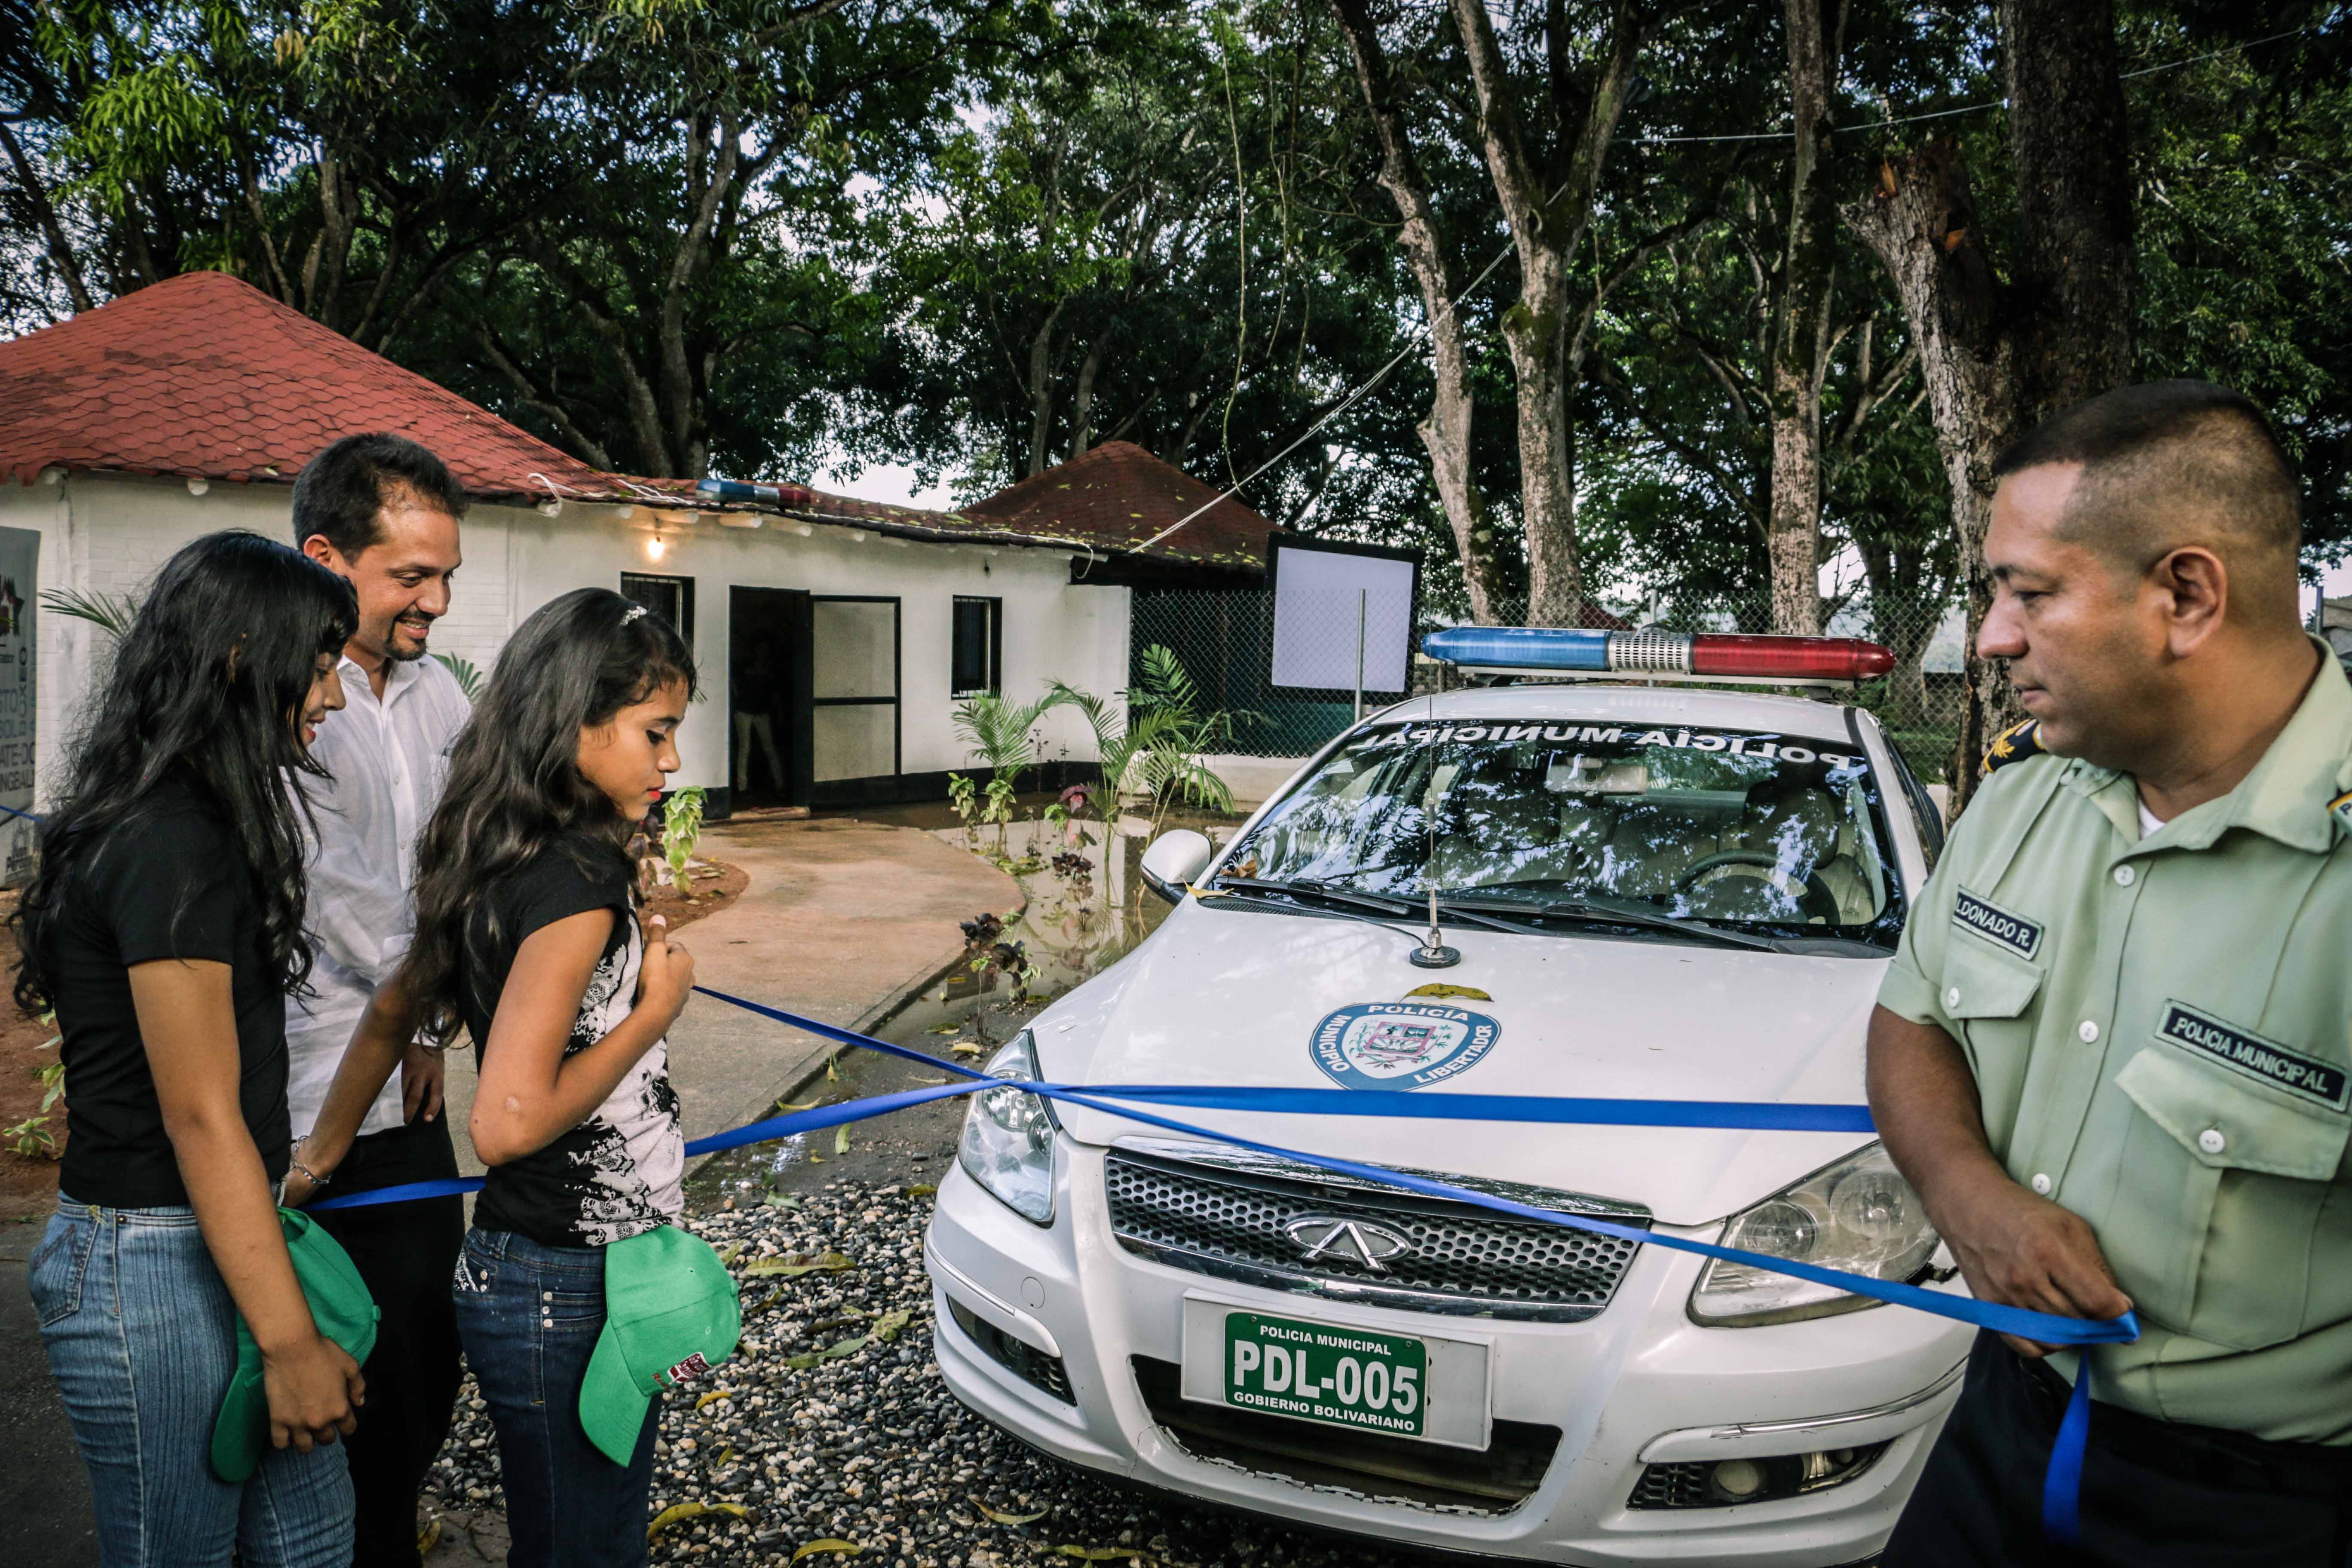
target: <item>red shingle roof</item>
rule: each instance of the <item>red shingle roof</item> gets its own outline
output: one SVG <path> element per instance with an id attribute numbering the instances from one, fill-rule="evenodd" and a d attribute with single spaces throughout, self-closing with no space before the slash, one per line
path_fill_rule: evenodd
<path id="1" fill-rule="evenodd" d="M 0 346 L 0 463 L 27 483 L 47 466 L 242 480 L 291 480 L 310 458 L 344 434 L 384 429 L 409 437 L 439 455 L 471 494 L 485 497 L 572 495 L 629 499 L 612 479 L 420 375 L 407 371 L 225 273 L 184 273 Z"/>
<path id="2" fill-rule="evenodd" d="M 1151 553 L 1241 570 L 1262 569 L 1272 524 L 1260 514 L 1129 442 L 1108 441 L 1055 468 L 1029 478 L 961 510 L 974 521 L 1032 533 L 1054 533 L 1087 540 L 1098 548 L 1116 550 L 1136 546 L 1205 506 L 1207 510 L 1152 550 Z"/>
<path id="3" fill-rule="evenodd" d="M 691 510 L 762 511 L 923 539 L 1116 552 L 1133 547 L 1213 498 L 1216 492 L 1130 443 L 1109 442 L 957 513 L 856 500 L 786 484 L 772 500 L 724 502 L 697 495 L 691 480 L 635 479 L 602 472 L 424 377 L 394 363 L 229 275 L 202 270 L 177 276 L 0 345 L 0 468 L 30 484 L 46 467 L 289 484 L 309 458 L 344 434 L 386 429 L 417 441 L 444 459 L 470 494 L 486 499 L 648 502 Z M 1248 571 L 1263 567 L 1270 523 L 1244 505 L 1226 500 L 1146 553 L 1164 561 Z"/>

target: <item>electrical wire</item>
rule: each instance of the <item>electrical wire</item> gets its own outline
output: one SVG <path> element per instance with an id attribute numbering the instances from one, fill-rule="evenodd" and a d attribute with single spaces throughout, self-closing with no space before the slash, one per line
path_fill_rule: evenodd
<path id="1" fill-rule="evenodd" d="M 1404 348 L 1311 424 L 1299 436 L 1234 484 L 1140 543 L 1121 547 L 1129 553 L 1142 553 L 1176 533 L 1223 501 L 1236 498 L 1240 492 L 1380 386 L 1395 369 L 1421 349 L 1420 333 L 1432 331 L 1484 285 L 1515 248 L 1515 242 L 1507 243 L 1466 287 L 1457 293 L 1424 327 L 1414 329 Z M 2343 13 L 2335 13 L 2323 21 L 2197 56 L 2120 74 L 2119 79 L 2127 80 L 2179 68 L 2331 26 Z M 1877 130 L 2007 106 L 2004 99 L 1832 129 L 1832 134 Z M 1637 145 L 1785 140 L 1790 131 L 1726 135 L 1632 138 Z M 1546 203 L 1555 202 L 1567 187 L 1565 181 Z"/>

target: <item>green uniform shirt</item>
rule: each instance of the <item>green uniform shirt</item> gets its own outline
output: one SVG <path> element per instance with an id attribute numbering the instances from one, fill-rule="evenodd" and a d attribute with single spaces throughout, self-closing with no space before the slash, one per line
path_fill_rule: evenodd
<path id="1" fill-rule="evenodd" d="M 2329 656 L 2287 726 L 2239 787 L 2141 837 L 2134 780 L 2083 762 L 2042 754 L 1995 771 L 1962 816 L 1910 920 L 1879 998 L 1891 1012 L 1942 1028 L 1962 1046 L 1975 1075 L 1990 1145 L 2014 1179 L 2087 1220 L 2143 1323 L 2137 1342 L 2094 1349 L 2097 1397 L 2149 1415 L 2294 1441 L 2352 1444 L 2352 685 Z"/>

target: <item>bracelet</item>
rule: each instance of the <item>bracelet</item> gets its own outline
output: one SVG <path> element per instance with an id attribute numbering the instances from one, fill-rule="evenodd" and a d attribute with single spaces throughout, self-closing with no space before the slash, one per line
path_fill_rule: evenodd
<path id="1" fill-rule="evenodd" d="M 323 1176 L 311 1170 L 299 1157 L 289 1152 L 289 1168 L 299 1173 L 315 1187 L 323 1188 L 331 1184 L 331 1174 Z M 298 1149 L 300 1142 L 307 1142 L 307 1138 L 297 1142 Z"/>

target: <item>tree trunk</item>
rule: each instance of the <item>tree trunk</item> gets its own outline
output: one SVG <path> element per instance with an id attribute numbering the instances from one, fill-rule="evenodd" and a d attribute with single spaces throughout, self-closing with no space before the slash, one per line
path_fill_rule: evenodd
<path id="1" fill-rule="evenodd" d="M 1591 224 L 1602 168 L 1627 101 L 1633 62 L 1651 23 L 1626 0 L 1614 5 L 1596 76 L 1589 89 L 1580 93 L 1557 50 L 1548 100 L 1557 121 L 1555 156 L 1539 164 L 1518 120 L 1519 86 L 1511 79 L 1486 0 L 1452 0 L 1452 11 L 1471 69 L 1483 154 L 1518 253 L 1520 298 L 1502 317 L 1517 383 L 1522 518 L 1530 572 L 1528 625 L 1578 626 L 1583 617 L 1584 599 L 1576 532 L 1574 450 L 1568 426 L 1568 405 L 1581 376 L 1583 334 L 1572 331 L 1568 295 L 1571 264 Z"/>
<path id="2" fill-rule="evenodd" d="M 1829 99 L 1842 50 L 1843 0 L 1830 0 L 1831 15 L 1824 18 L 1824 0 L 1785 0 L 1785 22 L 1794 124 L 1789 218 L 1769 386 L 1771 447 L 1771 480 L 1767 531 L 1774 631 L 1787 635 L 1818 635 L 1822 628 L 1819 584 L 1822 481 L 1822 393 L 1829 349 L 1836 249 L 1836 217 L 1832 184 L 1822 166 L 1829 150 Z"/>
<path id="3" fill-rule="evenodd" d="M 2018 261 L 2007 289 L 1998 283 L 1969 201 L 1968 175 L 1948 139 L 1882 163 L 1873 197 L 1846 209 L 1846 218 L 1890 271 L 1917 348 L 1950 492 L 1955 536 L 1967 588 L 1968 636 L 1965 694 L 1951 775 L 1955 816 L 1972 796 L 1985 744 L 2019 715 L 2001 661 L 1979 658 L 1976 642 L 1993 594 L 1982 551 L 1992 492 L 1991 460 L 2032 422 L 2119 384 L 2129 376 L 2132 258 L 2125 136 L 2111 0 L 2003 0 L 1999 15 L 2011 94 L 2011 147 L 2020 191 Z"/>
<path id="4" fill-rule="evenodd" d="M 78 312 L 91 310 L 94 303 L 78 262 L 37 173 L 5 120 L 0 120 L 0 141 L 43 229 L 48 253 Z"/>
<path id="5" fill-rule="evenodd" d="M 1055 364 L 1052 338 L 1057 320 L 1067 301 L 1058 300 L 1032 340 L 1028 353 L 1027 387 L 1032 411 L 1030 437 L 1023 478 L 1033 477 L 1045 470 L 1055 399 L 1053 384 Z"/>
<path id="6" fill-rule="evenodd" d="M 1456 545 L 1475 622 L 1495 623 L 1500 585 L 1492 550 L 1493 535 L 1489 509 L 1473 473 L 1474 401 L 1463 324 L 1452 306 L 1454 287 L 1436 211 L 1412 147 L 1385 52 L 1363 0 L 1332 0 L 1332 9 L 1349 42 L 1359 84 L 1383 151 L 1379 180 L 1403 220 L 1395 239 L 1414 276 L 1432 337 L 1433 384 L 1431 409 L 1415 430 L 1429 455 L 1434 484 Z"/>
<path id="7" fill-rule="evenodd" d="M 2128 381 L 2131 374 L 2134 257 L 2125 105 L 2117 69 L 2113 0 L 2003 0 L 2000 12 L 2018 199 L 2019 243 L 2007 303 L 2015 342 L 2021 430 Z"/>

